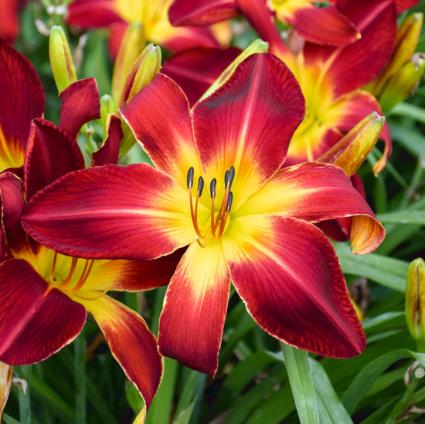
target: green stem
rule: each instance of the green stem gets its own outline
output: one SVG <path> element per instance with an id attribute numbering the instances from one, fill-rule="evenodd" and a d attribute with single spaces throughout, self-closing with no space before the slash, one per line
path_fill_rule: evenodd
<path id="1" fill-rule="evenodd" d="M 302 424 L 319 424 L 319 416 L 317 400 L 317 396 L 308 360 L 308 353 L 285 344 L 281 343 L 281 347 L 288 376 L 300 422 Z"/>
<path id="2" fill-rule="evenodd" d="M 75 394 L 75 424 L 85 424 L 87 420 L 86 409 L 86 396 L 87 392 L 86 383 L 85 355 L 86 355 L 86 340 L 83 330 L 75 341 L 74 346 L 74 362 Z"/>

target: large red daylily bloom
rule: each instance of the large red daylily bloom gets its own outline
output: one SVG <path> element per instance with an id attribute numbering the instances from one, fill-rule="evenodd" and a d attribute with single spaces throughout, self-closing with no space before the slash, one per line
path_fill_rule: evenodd
<path id="1" fill-rule="evenodd" d="M 397 25 L 396 16 L 396 3 L 392 0 L 335 0 L 333 6 L 354 25 L 362 36 L 359 40 L 337 47 L 319 45 L 314 43 L 306 43 L 302 39 L 295 52 L 285 44 L 276 28 L 274 17 L 263 0 L 239 0 L 240 9 L 262 38 L 269 42 L 271 50 L 287 64 L 298 80 L 306 101 L 306 118 L 295 134 L 289 149 L 287 164 L 293 164 L 317 159 L 340 140 L 343 135 L 373 111 L 381 113 L 379 103 L 372 95 L 361 88 L 379 75 L 389 60 L 395 45 Z M 187 78 L 197 74 L 198 69 L 208 68 L 213 54 L 199 49 L 195 63 L 191 60 L 195 53 L 182 52 L 178 59 L 171 59 L 165 70 L 188 92 L 191 99 L 195 99 L 197 93 L 205 91 L 208 87 L 202 80 Z M 190 0 L 175 2 L 175 6 L 185 4 L 182 16 L 191 16 L 193 9 L 198 22 L 221 19 L 227 15 L 219 13 L 226 2 L 208 2 L 209 8 L 196 7 Z M 388 128 L 386 126 L 381 137 L 385 142 L 385 150 L 382 158 L 375 166 L 375 172 L 382 170 L 391 152 L 391 140 Z M 218 63 L 214 62 L 212 69 L 216 69 Z"/>
<path id="2" fill-rule="evenodd" d="M 314 223 L 335 218 L 353 216 L 362 217 L 354 229 L 352 247 L 356 253 L 365 253 L 377 248 L 385 233 L 368 206 L 341 169 L 333 165 L 314 163 L 282 168 L 291 136 L 304 117 L 304 101 L 296 80 L 284 64 L 272 54 L 253 55 L 242 63 L 224 86 L 190 110 L 186 95 L 172 79 L 160 74 L 122 109 L 122 114 L 157 167 L 141 164 L 126 166 L 107 166 L 69 173 L 33 197 L 22 222 L 28 233 L 42 243 L 63 253 L 92 258 L 158 258 L 188 245 L 168 287 L 160 322 L 159 339 L 160 351 L 194 368 L 214 375 L 216 370 L 231 281 L 255 320 L 265 331 L 283 341 L 319 354 L 335 357 L 350 357 L 361 352 L 365 345 L 364 335 L 349 298 L 345 281 L 332 245 Z"/>
<path id="3" fill-rule="evenodd" d="M 140 1 L 128 0 L 74 0 L 69 7 L 67 19 L 68 25 L 86 29 L 107 27 L 111 28 L 110 48 L 114 56 L 118 51 L 123 36 L 127 26 L 132 23 L 138 23 L 143 25 L 144 36 L 146 40 L 161 45 L 174 52 L 189 48 L 200 46 L 207 47 L 218 47 L 219 43 L 209 29 L 190 26 L 173 27 L 168 20 L 168 10 L 171 0 Z"/>
<path id="4" fill-rule="evenodd" d="M 281 21 L 292 25 L 301 36 L 310 41 L 323 44 L 338 45 L 349 43 L 359 38 L 360 34 L 353 23 L 345 16 L 330 2 L 319 2 L 326 3 L 326 7 L 317 7 L 318 0 L 272 0 L 268 2 L 264 0 L 174 0 L 170 10 L 170 22 L 176 25 L 201 25 L 210 24 L 233 17 L 255 8 L 256 3 L 262 2 L 268 5 Z"/>
<path id="5" fill-rule="evenodd" d="M 24 171 L 24 181 L 11 172 L 3 172 L 0 176 L 0 189 L 2 202 L 4 237 L 6 251 L 5 258 L 0 265 L 0 361 L 12 365 L 32 364 L 46 359 L 74 340 L 83 328 L 88 311 L 92 315 L 103 333 L 113 355 L 149 405 L 158 387 L 162 372 L 162 363 L 155 338 L 139 315 L 106 294 L 109 291 L 141 291 L 167 284 L 180 257 L 179 253 L 153 261 L 103 260 L 89 260 L 64 255 L 40 245 L 28 237 L 18 223 L 26 202 L 41 189 L 59 177 L 73 170 L 84 168 L 84 160 L 75 139 L 48 121 L 38 119 L 33 121 L 26 151 Z M 102 159 L 99 154 L 96 161 L 107 160 L 107 155 L 103 154 Z"/>

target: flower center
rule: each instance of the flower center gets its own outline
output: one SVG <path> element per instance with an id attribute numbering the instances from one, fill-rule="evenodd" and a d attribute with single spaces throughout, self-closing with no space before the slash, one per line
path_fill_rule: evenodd
<path id="1" fill-rule="evenodd" d="M 66 262 L 69 263 L 67 274 L 63 274 L 64 267 L 66 267 L 65 261 L 61 260 L 61 272 L 58 272 L 58 254 L 56 251 L 54 254 L 49 277 L 48 279 L 50 283 L 60 289 L 70 289 L 73 291 L 79 291 L 84 285 L 91 272 L 95 260 L 74 258 L 76 257 L 68 258 L 71 260 Z M 62 257 L 63 260 L 63 255 L 59 255 Z"/>
<path id="2" fill-rule="evenodd" d="M 198 213 L 199 201 L 202 195 L 205 183 L 204 178 L 200 175 L 198 179 L 196 193 L 193 193 L 194 183 L 194 167 L 189 167 L 187 174 L 187 186 L 189 193 L 190 212 L 193 226 L 197 236 L 197 241 L 201 247 L 205 247 L 207 238 L 217 239 L 221 238 L 225 230 L 229 215 L 232 207 L 233 199 L 233 194 L 231 190 L 235 175 L 235 169 L 232 165 L 225 173 L 224 178 L 225 191 L 221 203 L 217 203 L 217 181 L 214 177 L 210 182 L 210 197 L 211 201 L 210 212 L 210 223 L 207 229 L 202 231 L 199 225 L 198 218 Z"/>

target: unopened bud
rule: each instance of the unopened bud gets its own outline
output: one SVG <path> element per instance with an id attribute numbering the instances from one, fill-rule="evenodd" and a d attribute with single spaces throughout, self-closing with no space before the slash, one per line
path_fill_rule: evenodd
<path id="1" fill-rule="evenodd" d="M 63 29 L 59 26 L 53 26 L 50 31 L 49 46 L 49 57 L 54 79 L 59 92 L 61 92 L 71 84 L 77 81 L 77 77 L 73 59 L 66 35 Z"/>
<path id="2" fill-rule="evenodd" d="M 405 307 L 406 309 L 406 318 L 408 327 L 411 334 L 419 344 L 425 344 L 425 263 L 422 258 L 418 258 L 410 263 L 407 274 L 406 299 Z"/>
<path id="3" fill-rule="evenodd" d="M 414 92 L 425 72 L 425 56 L 420 53 L 414 55 L 412 59 L 405 64 L 398 72 L 391 77 L 380 96 L 380 103 L 384 112 L 387 112 L 394 108 L 396 105 L 404 100 Z"/>
<path id="4" fill-rule="evenodd" d="M 331 163 L 340 167 L 345 171 L 348 176 L 353 176 L 363 163 L 375 145 L 379 137 L 383 127 L 385 119 L 374 111 L 362 120 L 354 127 L 336 144 L 318 159 L 319 162 Z"/>
<path id="5" fill-rule="evenodd" d="M 134 97 L 139 91 L 153 80 L 158 73 L 161 66 L 162 56 L 160 47 L 152 44 L 148 44 L 137 58 L 134 63 L 129 73 L 124 87 L 121 94 L 120 105 L 124 105 Z"/>
<path id="6" fill-rule="evenodd" d="M 142 25 L 138 23 L 134 23 L 129 25 L 121 42 L 117 57 L 115 62 L 112 81 L 112 97 L 118 104 L 120 99 L 128 76 L 135 61 L 141 52 L 145 45 L 144 30 Z"/>
<path id="7" fill-rule="evenodd" d="M 112 114 L 113 114 L 117 111 L 117 107 L 114 101 L 111 96 L 107 95 L 103 95 L 100 100 L 101 110 L 101 118 L 102 126 L 105 132 L 108 124 L 108 117 Z"/>

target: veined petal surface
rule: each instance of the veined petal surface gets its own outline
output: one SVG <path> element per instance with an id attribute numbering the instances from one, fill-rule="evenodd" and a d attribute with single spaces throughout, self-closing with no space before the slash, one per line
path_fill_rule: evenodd
<path id="1" fill-rule="evenodd" d="M 351 303 L 346 284 L 335 253 L 331 244 L 320 230 L 310 223 L 291 218 L 257 216 L 239 218 L 233 222 L 231 233 L 224 243 L 224 250 L 233 283 L 252 316 L 265 331 L 283 341 L 292 345 L 321 355 L 341 358 L 354 356 L 362 352 L 365 347 L 365 338 L 359 321 Z"/>
<path id="2" fill-rule="evenodd" d="M 206 175 L 210 178 L 222 178 L 227 170 L 233 165 L 236 171 L 233 190 L 237 194 L 234 199 L 235 208 L 256 191 L 284 162 L 291 137 L 304 116 L 304 100 L 297 82 L 286 66 L 277 58 L 270 54 L 256 54 L 241 63 L 227 83 L 210 96 L 195 105 L 193 115 L 195 137 Z"/>
<path id="3" fill-rule="evenodd" d="M 0 307 L 0 360 L 11 365 L 19 365 L 36 363 L 47 358 L 75 339 L 81 330 L 86 320 L 86 312 L 84 308 L 56 289 L 51 289 L 46 281 L 41 278 L 26 261 L 15 259 L 11 259 L 0 264 L 0 293 L 2 301 Z"/>
<path id="4" fill-rule="evenodd" d="M 216 241 L 203 248 L 194 242 L 183 256 L 171 281 L 167 290 L 159 326 L 159 345 L 161 354 L 175 358 L 190 367 L 214 376 L 218 367 L 218 354 L 220 348 L 229 295 L 230 279 L 220 242 Z"/>
<path id="5" fill-rule="evenodd" d="M 190 218 L 188 193 L 165 174 L 146 164 L 139 164 L 126 166 L 107 165 L 69 173 L 38 193 L 30 202 L 27 211 L 22 220 L 24 228 L 30 235 L 41 243 L 53 249 L 71 256 L 90 258 L 102 258 L 151 259 L 168 254 L 195 240 L 195 233 Z"/>
<path id="6" fill-rule="evenodd" d="M 1 95 L 0 110 L 0 171 L 10 168 L 21 167 L 24 161 L 24 153 L 32 119 L 41 116 L 44 110 L 44 92 L 38 76 L 33 66 L 26 58 L 4 42 L 0 40 L 0 91 Z"/>
<path id="7" fill-rule="evenodd" d="M 360 216 L 365 219 L 361 221 L 362 227 L 356 229 L 356 236 L 352 241 L 352 248 L 357 253 L 367 253 L 376 249 L 382 241 L 385 235 L 385 231 L 360 193 L 355 189 L 342 169 L 332 165 L 311 162 L 284 168 L 277 174 L 257 193 L 253 196 L 236 212 L 238 216 L 249 215 L 274 215 L 292 217 L 311 222 L 319 222 L 325 220 L 355 216 Z"/>

